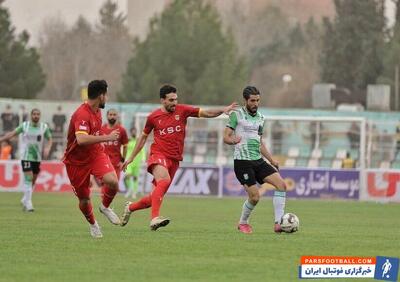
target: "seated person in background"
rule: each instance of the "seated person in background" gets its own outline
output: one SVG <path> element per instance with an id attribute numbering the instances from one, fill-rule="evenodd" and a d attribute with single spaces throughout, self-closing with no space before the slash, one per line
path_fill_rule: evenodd
<path id="1" fill-rule="evenodd" d="M 346 153 L 346 157 L 347 158 L 343 159 L 342 166 L 342 168 L 346 169 L 350 169 L 355 167 L 355 162 L 351 157 L 351 156 L 349 152 Z"/>
<path id="2" fill-rule="evenodd" d="M 0 150 L 0 160 L 7 160 L 11 159 L 12 147 L 10 141 L 6 140 L 2 142 L 1 141 Z"/>

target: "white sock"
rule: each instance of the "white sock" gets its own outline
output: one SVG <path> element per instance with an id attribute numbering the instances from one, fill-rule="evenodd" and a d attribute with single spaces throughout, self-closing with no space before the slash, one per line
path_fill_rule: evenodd
<path id="1" fill-rule="evenodd" d="M 30 202 L 32 199 L 32 183 L 30 182 L 24 182 L 24 187 L 23 185 L 24 193 L 23 199 L 25 203 Z"/>
<path id="2" fill-rule="evenodd" d="M 283 215 L 284 215 L 284 211 L 286 198 L 286 192 L 282 191 L 275 191 L 274 194 L 273 198 L 273 202 L 275 218 L 275 223 L 280 223 L 280 221 Z"/>
<path id="3" fill-rule="evenodd" d="M 242 212 L 239 223 L 242 224 L 248 224 L 249 217 L 251 213 L 255 206 L 256 205 L 251 204 L 248 199 L 244 202 Z"/>

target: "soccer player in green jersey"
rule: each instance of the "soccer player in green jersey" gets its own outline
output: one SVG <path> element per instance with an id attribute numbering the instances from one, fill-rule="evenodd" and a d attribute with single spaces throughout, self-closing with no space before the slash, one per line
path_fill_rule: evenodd
<path id="1" fill-rule="evenodd" d="M 8 133 L 4 136 L 0 138 L 0 143 L 4 140 L 8 140 L 21 133 L 20 146 L 21 150 L 20 151 L 22 169 L 24 173 L 24 185 L 23 187 L 24 195 L 21 201 L 24 211 L 33 212 L 34 210 L 32 202 L 32 192 L 38 175 L 40 171 L 40 165 L 42 158 L 42 154 L 45 159 L 49 156 L 49 154 L 52 144 L 52 138 L 50 130 L 47 124 L 40 121 L 41 113 L 39 109 L 32 109 L 31 114 L 31 121 L 26 121 L 21 124 L 14 130 Z M 47 143 L 44 147 L 44 139 L 48 140 Z"/>
<path id="2" fill-rule="evenodd" d="M 260 92 L 255 86 L 247 86 L 243 91 L 244 107 L 232 112 L 229 117 L 229 121 L 224 132 L 224 142 L 230 145 L 234 145 L 234 170 L 237 178 L 244 187 L 248 195 L 248 199 L 244 202 L 241 216 L 237 227 L 240 232 L 249 234 L 252 233 L 252 228 L 249 222 L 249 218 L 252 211 L 258 203 L 260 196 L 256 183 L 262 184 L 267 182 L 276 188 L 273 199 L 275 218 L 274 232 L 278 233 L 282 232 L 280 225 L 280 220 L 284 213 L 286 194 L 286 185 L 279 172 L 278 165 L 264 144 L 262 138 L 264 122 L 264 116 L 258 112 L 258 108 L 260 101 Z"/>
<path id="3" fill-rule="evenodd" d="M 127 190 L 125 197 L 127 198 L 132 197 L 134 200 L 138 191 L 138 182 L 140 171 L 141 166 L 144 161 L 145 163 L 146 157 L 146 153 L 143 148 L 138 154 L 136 158 L 128 165 L 126 170 L 124 179 Z M 128 143 L 127 148 L 127 156 L 130 156 L 133 151 L 137 141 L 137 132 L 136 128 L 131 128 L 130 132 L 131 138 Z"/>

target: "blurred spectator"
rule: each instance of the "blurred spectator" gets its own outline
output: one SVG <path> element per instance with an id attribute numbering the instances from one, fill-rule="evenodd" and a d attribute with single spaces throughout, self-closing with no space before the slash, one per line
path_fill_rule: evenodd
<path id="1" fill-rule="evenodd" d="M 57 108 L 57 112 L 53 115 L 52 119 L 53 125 L 53 133 L 52 131 L 53 137 L 53 141 L 54 139 L 53 145 L 51 149 L 50 155 L 50 159 L 53 159 L 58 157 L 53 154 L 58 150 L 62 150 L 62 149 L 64 145 L 64 127 L 66 120 L 66 116 L 64 112 L 63 114 L 62 107 L 59 105 Z"/>
<path id="2" fill-rule="evenodd" d="M 12 123 L 13 129 L 17 127 L 18 127 L 20 118 L 18 113 L 16 111 L 14 114 L 13 112 L 12 119 Z"/>
<path id="3" fill-rule="evenodd" d="M 13 112 L 10 104 L 8 104 L 5 110 L 1 115 L 2 124 L 3 128 L 3 132 L 1 133 L 5 134 L 12 131 L 18 126 L 19 122 L 19 118 L 18 114 Z M 18 146 L 18 139 L 19 138 L 15 137 L 11 139 L 11 147 L 13 148 L 17 148 Z M 11 158 L 13 159 L 15 158 L 14 154 L 14 150 L 11 150 Z"/>
<path id="4" fill-rule="evenodd" d="M 396 151 L 395 155 L 396 153 L 396 158 L 400 151 L 400 123 L 399 123 L 396 128 Z"/>
<path id="5" fill-rule="evenodd" d="M 18 124 L 22 123 L 23 122 L 28 120 L 28 112 L 27 114 L 26 109 L 24 105 L 22 103 L 20 106 L 19 116 L 19 120 Z"/>
<path id="6" fill-rule="evenodd" d="M 2 142 L 1 141 L 0 148 L 0 160 L 7 160 L 11 159 L 12 149 L 11 143 L 7 140 Z"/>
<path id="7" fill-rule="evenodd" d="M 57 113 L 54 114 L 52 120 L 54 125 L 53 130 L 55 132 L 59 132 L 63 133 L 64 131 L 64 125 L 66 121 L 66 116 L 62 111 L 62 107 L 59 105 L 57 108 Z"/>
<path id="8" fill-rule="evenodd" d="M 350 169 L 355 167 L 355 162 L 352 158 L 349 152 L 346 153 L 346 157 L 347 158 L 343 159 L 342 164 L 342 168 L 346 169 Z"/>
<path id="9" fill-rule="evenodd" d="M 329 139 L 329 131 L 325 129 L 324 123 L 321 121 L 310 121 L 308 126 L 308 130 L 309 134 L 308 136 L 311 147 L 310 148 L 311 150 L 319 148 L 327 143 Z"/>
<path id="10" fill-rule="evenodd" d="M 317 138 L 317 122 L 315 121 L 311 121 L 309 124 L 310 142 L 311 146 L 311 150 L 313 150 L 318 145 L 316 144 Z"/>
<path id="11" fill-rule="evenodd" d="M 6 107 L 5 111 L 1 114 L 2 126 L 3 133 L 6 133 L 13 130 L 14 129 L 13 120 L 14 112 L 13 114 L 11 106 L 9 103 Z"/>
<path id="12" fill-rule="evenodd" d="M 272 143 L 273 153 L 276 154 L 282 154 L 282 143 L 283 131 L 283 127 L 280 121 L 274 121 L 271 127 L 272 133 Z"/>
<path id="13" fill-rule="evenodd" d="M 382 154 L 382 159 L 385 161 L 390 161 L 392 156 L 393 143 L 392 136 L 388 133 L 389 132 L 385 129 L 381 135 L 379 135 L 379 149 L 381 150 Z"/>
<path id="14" fill-rule="evenodd" d="M 218 132 L 219 131 L 210 129 L 210 130 L 208 133 L 208 144 L 207 148 L 208 154 L 212 154 L 215 156 L 217 155 L 218 147 Z"/>
<path id="15" fill-rule="evenodd" d="M 359 149 L 360 133 L 360 129 L 359 125 L 355 122 L 352 122 L 349 131 L 347 132 L 347 136 L 350 143 L 350 148 L 353 149 Z"/>

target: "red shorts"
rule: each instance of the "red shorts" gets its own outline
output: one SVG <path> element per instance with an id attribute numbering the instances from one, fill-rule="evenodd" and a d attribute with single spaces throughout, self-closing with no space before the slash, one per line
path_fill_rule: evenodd
<path id="1" fill-rule="evenodd" d="M 120 179 L 121 169 L 119 166 L 119 164 L 117 165 L 113 165 L 115 171 L 117 176 L 118 180 Z"/>
<path id="2" fill-rule="evenodd" d="M 102 153 L 95 158 L 89 165 L 79 166 L 71 165 L 66 163 L 66 170 L 75 194 L 79 199 L 86 198 L 90 198 L 90 175 L 93 175 L 97 178 L 101 180 L 105 174 L 115 171 L 113 166 L 110 161 L 109 157 L 104 153 Z"/>
<path id="3" fill-rule="evenodd" d="M 166 157 L 161 154 L 154 154 L 150 155 L 147 161 L 147 171 L 152 174 L 153 166 L 156 165 L 160 165 L 164 167 L 168 170 L 171 181 L 173 180 L 175 174 L 179 167 L 179 161 L 174 160 Z"/>

